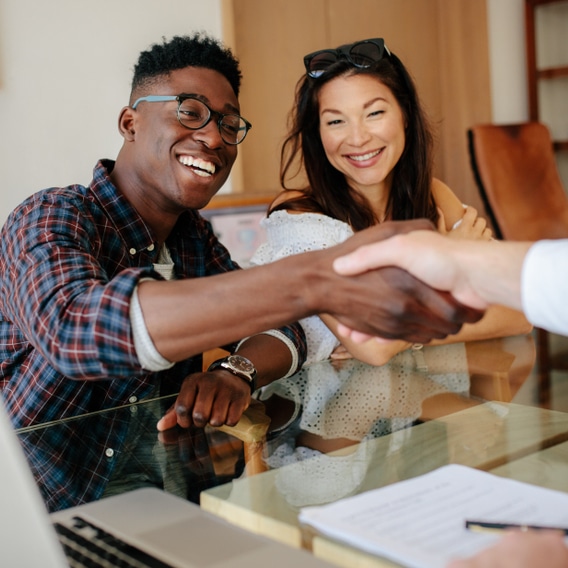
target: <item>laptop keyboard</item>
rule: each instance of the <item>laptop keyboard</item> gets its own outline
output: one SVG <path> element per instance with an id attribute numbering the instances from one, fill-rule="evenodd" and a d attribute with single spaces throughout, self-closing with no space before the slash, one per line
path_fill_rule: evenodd
<path id="1" fill-rule="evenodd" d="M 53 523 L 71 568 L 114 568 L 118 567 L 131 568 L 172 568 L 171 566 L 126 543 L 100 528 L 85 520 L 78 517 L 73 517 L 73 526 L 66 526 L 60 523 Z"/>

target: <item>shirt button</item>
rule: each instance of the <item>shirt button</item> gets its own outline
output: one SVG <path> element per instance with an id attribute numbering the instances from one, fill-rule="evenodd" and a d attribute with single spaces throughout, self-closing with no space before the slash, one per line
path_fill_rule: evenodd
<path id="1" fill-rule="evenodd" d="M 155 246 L 156 245 L 152 244 L 146 248 L 150 252 L 152 252 L 154 250 Z"/>
<path id="2" fill-rule="evenodd" d="M 105 454 L 108 458 L 112 458 L 114 455 L 114 450 L 112 448 L 108 448 L 105 450 Z"/>
<path id="3" fill-rule="evenodd" d="M 131 396 L 130 396 L 128 400 L 129 400 L 129 403 L 133 403 L 137 402 L 138 399 L 137 396 L 133 395 Z"/>
<path id="4" fill-rule="evenodd" d="M 129 252 L 132 256 L 136 254 L 136 249 L 134 248 L 130 248 Z"/>

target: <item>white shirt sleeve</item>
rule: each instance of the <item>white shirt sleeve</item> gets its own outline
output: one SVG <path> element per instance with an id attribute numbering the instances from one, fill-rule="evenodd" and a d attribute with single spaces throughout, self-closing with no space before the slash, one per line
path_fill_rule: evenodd
<path id="1" fill-rule="evenodd" d="M 558 334 L 568 335 L 568 302 L 565 294 L 568 289 L 568 239 L 561 239 L 557 240 L 546 240 L 540 241 L 531 246 L 524 260 L 521 277 L 521 297 L 523 310 L 526 316 L 533 325 Z"/>
<path id="2" fill-rule="evenodd" d="M 130 308 L 130 315 L 135 349 L 141 365 L 145 369 L 151 371 L 156 372 L 168 369 L 174 366 L 174 363 L 167 360 L 156 349 L 147 329 L 138 297 L 138 286 L 136 286 L 131 299 Z"/>

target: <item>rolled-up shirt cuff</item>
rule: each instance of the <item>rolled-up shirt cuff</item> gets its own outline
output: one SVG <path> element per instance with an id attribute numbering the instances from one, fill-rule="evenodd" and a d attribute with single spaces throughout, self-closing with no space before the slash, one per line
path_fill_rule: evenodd
<path id="1" fill-rule="evenodd" d="M 144 319 L 138 296 L 138 286 L 136 286 L 131 297 L 130 310 L 130 318 L 133 335 L 135 350 L 141 366 L 148 371 L 156 372 L 165 370 L 173 367 L 175 363 L 171 362 L 163 357 L 156 348 L 148 332 Z"/>
<path id="2" fill-rule="evenodd" d="M 276 329 L 272 329 L 261 333 L 263 334 L 270 335 L 282 341 L 289 349 L 291 354 L 292 362 L 288 372 L 282 378 L 288 377 L 294 374 L 298 370 L 299 358 L 298 353 L 296 347 L 292 341 L 281 331 Z M 238 351 L 238 348 L 246 341 L 251 337 L 248 337 L 241 340 L 237 345 L 236 351 Z"/>

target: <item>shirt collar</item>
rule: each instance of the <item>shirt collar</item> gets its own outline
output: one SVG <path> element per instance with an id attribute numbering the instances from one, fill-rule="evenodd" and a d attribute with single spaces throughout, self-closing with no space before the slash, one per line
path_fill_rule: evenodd
<path id="1" fill-rule="evenodd" d="M 111 181 L 109 175 L 114 167 L 115 162 L 111 160 L 99 160 L 94 169 L 93 179 L 89 188 L 100 205 L 108 214 L 109 220 L 113 225 L 117 233 L 121 235 L 128 249 L 132 252 L 138 253 L 147 250 L 158 254 L 156 240 L 150 228 L 130 203 Z"/>

